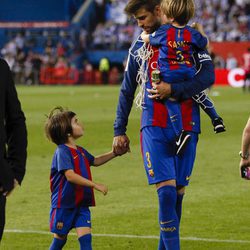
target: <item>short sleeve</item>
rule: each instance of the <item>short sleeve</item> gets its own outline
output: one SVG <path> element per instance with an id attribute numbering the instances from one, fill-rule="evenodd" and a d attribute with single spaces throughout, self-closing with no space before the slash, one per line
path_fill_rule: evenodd
<path id="1" fill-rule="evenodd" d="M 156 46 L 157 47 L 166 45 L 166 27 L 162 26 L 160 28 L 153 33 L 149 35 L 149 39 L 150 43 L 152 46 Z"/>
<path id="2" fill-rule="evenodd" d="M 64 170 L 73 169 L 74 169 L 73 162 L 72 164 L 72 159 L 70 151 L 63 148 L 58 148 L 56 152 L 57 155 L 56 156 L 57 160 L 56 161 L 57 168 L 59 172 Z"/>
<path id="3" fill-rule="evenodd" d="M 95 157 L 86 150 L 83 148 L 82 149 L 83 151 L 85 156 L 86 156 L 87 159 L 90 165 L 93 165 Z"/>

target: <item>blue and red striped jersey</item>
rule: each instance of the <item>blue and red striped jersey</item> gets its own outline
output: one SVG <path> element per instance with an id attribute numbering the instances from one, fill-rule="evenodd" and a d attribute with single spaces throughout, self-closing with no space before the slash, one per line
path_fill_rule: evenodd
<path id="1" fill-rule="evenodd" d="M 159 52 L 158 67 L 161 73 L 161 78 L 166 82 L 171 83 L 178 82 L 193 78 L 195 74 L 196 70 L 193 61 L 192 56 L 195 50 L 200 49 L 205 49 L 208 42 L 206 37 L 202 36 L 201 33 L 187 25 L 182 28 L 178 28 L 170 24 L 160 26 L 160 28 L 150 35 L 150 44 L 159 48 Z"/>
<path id="2" fill-rule="evenodd" d="M 68 182 L 64 174 L 65 170 L 72 169 L 76 173 L 87 179 L 92 180 L 90 169 L 90 165 L 92 165 L 94 161 L 94 157 L 88 151 L 78 145 L 76 150 L 63 144 L 58 146 L 54 154 L 52 162 L 50 178 L 51 200 L 51 204 L 52 208 L 72 208 L 81 206 L 86 207 L 91 206 L 95 206 L 95 202 L 93 188 L 78 185 Z"/>
<path id="3" fill-rule="evenodd" d="M 144 99 L 144 105 L 142 109 L 141 128 L 148 126 L 156 126 L 166 128 L 172 125 L 168 112 L 167 105 L 162 101 L 158 101 L 150 99 L 146 93 Z M 196 102 L 191 99 L 181 102 L 182 121 L 184 130 L 200 133 L 200 114 L 199 107 Z M 148 68 L 148 73 L 150 76 L 155 67 L 155 63 L 159 57 L 159 50 L 153 46 L 153 52 L 148 62 L 149 63 Z M 146 84 L 146 88 L 152 88 L 151 77 Z"/>
<path id="4" fill-rule="evenodd" d="M 133 104 L 134 97 L 138 83 L 138 75 L 141 74 L 140 69 L 142 62 L 141 55 L 145 55 L 145 44 L 140 37 L 132 44 L 130 49 L 126 67 L 124 77 L 120 91 L 118 106 L 117 105 L 116 119 L 114 125 L 114 135 L 125 135 L 128 122 L 128 118 Z M 146 81 L 144 89 L 143 103 L 141 121 L 141 129 L 146 126 L 157 126 L 165 128 L 172 127 L 171 123 L 166 105 L 162 102 L 150 99 L 146 90 L 152 88 L 152 84 L 150 76 L 152 71 L 157 68 L 157 63 L 159 56 L 159 52 L 158 48 L 149 46 L 147 49 L 150 51 L 150 57 L 147 59 L 145 69 L 146 67 Z M 191 99 L 189 99 L 181 103 L 183 126 L 185 130 L 200 133 L 200 116 L 199 107 L 197 103 Z M 197 65 L 203 65 L 202 69 L 199 73 L 199 78 L 198 85 L 204 86 L 208 86 L 212 84 L 209 74 L 207 75 L 208 70 L 212 71 L 213 65 L 211 61 L 207 61 L 197 62 Z M 190 87 L 195 85 L 195 79 L 187 83 Z M 195 94 L 195 88 L 188 93 L 191 94 Z M 183 95 L 182 90 L 179 91 L 178 96 Z"/>

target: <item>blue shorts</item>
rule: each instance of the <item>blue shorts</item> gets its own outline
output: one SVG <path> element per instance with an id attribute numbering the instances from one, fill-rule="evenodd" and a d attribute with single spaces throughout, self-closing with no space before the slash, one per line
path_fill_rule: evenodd
<path id="1" fill-rule="evenodd" d="M 91 229 L 91 215 L 90 211 L 88 207 L 80 207 L 76 208 L 52 208 L 50 212 L 50 231 L 57 234 L 62 235 L 67 235 L 72 228 L 86 227 L 90 227 Z"/>
<path id="2" fill-rule="evenodd" d="M 169 128 L 163 128 L 150 126 L 142 129 L 141 134 L 141 146 L 144 165 L 149 184 L 155 184 L 160 182 L 170 180 L 175 178 L 177 185 L 187 186 L 189 182 L 192 171 L 196 153 L 196 148 L 198 140 L 198 134 L 191 132 L 191 139 L 187 146 L 183 155 L 181 156 L 175 156 L 175 140 L 176 136 L 174 130 Z"/>

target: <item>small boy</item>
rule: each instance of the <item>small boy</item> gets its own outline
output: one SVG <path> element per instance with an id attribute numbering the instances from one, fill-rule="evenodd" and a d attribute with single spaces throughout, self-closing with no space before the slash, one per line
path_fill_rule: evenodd
<path id="1" fill-rule="evenodd" d="M 90 206 L 95 206 L 95 202 L 93 189 L 102 192 L 105 196 L 108 191 L 107 187 L 102 184 L 93 182 L 91 176 L 90 165 L 99 166 L 118 156 L 112 151 L 96 157 L 92 156 L 87 150 L 80 146 L 76 145 L 76 140 L 83 135 L 83 127 L 79 122 L 74 112 L 65 110 L 61 107 L 57 107 L 50 112 L 45 127 L 45 131 L 48 138 L 57 145 L 58 145 L 53 158 L 52 163 L 50 179 L 51 197 L 50 226 L 50 231 L 55 234 L 49 250 L 57 250 L 62 249 L 66 242 L 68 233 L 72 228 L 76 228 L 76 231 L 80 245 L 80 249 L 88 250 L 92 250 L 91 221 Z M 122 151 L 120 155 L 126 153 Z"/>
<path id="2" fill-rule="evenodd" d="M 190 19 L 194 16 L 195 10 L 195 5 L 193 0 L 163 0 L 161 4 L 161 9 L 164 15 L 162 15 L 162 23 L 164 23 L 157 31 L 152 34 L 146 34 L 144 31 L 141 35 L 143 41 L 159 48 L 159 56 L 158 65 L 162 80 L 169 83 L 176 83 L 193 78 L 196 72 L 195 64 L 193 65 L 192 55 L 194 50 L 204 49 L 208 44 L 208 40 L 204 33 L 201 25 L 196 24 L 194 28 L 187 25 Z M 169 99 L 165 101 L 165 103 L 168 109 L 170 119 L 177 137 L 176 140 L 176 154 L 178 155 L 182 153 L 186 146 L 191 136 L 188 132 L 183 130 L 183 126 L 181 116 L 180 104 L 173 99 Z M 211 101 L 208 97 L 204 98 L 202 94 L 201 99 L 198 95 L 193 98 L 199 103 L 201 103 L 205 111 L 210 117 L 214 126 L 215 133 L 224 132 L 225 128 L 222 120 L 216 112 Z M 150 77 L 154 82 L 154 75 Z"/>

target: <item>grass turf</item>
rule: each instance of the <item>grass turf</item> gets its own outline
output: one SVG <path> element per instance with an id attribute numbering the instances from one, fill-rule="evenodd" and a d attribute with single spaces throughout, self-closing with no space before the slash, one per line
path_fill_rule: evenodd
<path id="1" fill-rule="evenodd" d="M 204 250 L 208 249 L 217 250 L 248 250 L 250 241 L 247 242 L 250 231 L 249 202 L 249 182 L 240 179 L 238 171 L 239 158 L 238 153 L 240 147 L 242 131 L 249 115 L 250 95 L 242 93 L 241 89 L 236 89 L 228 87 L 215 87 L 210 94 L 220 93 L 213 97 L 218 111 L 225 121 L 227 132 L 222 134 L 215 135 L 209 118 L 201 110 L 202 128 L 202 133 L 198 144 L 197 157 L 190 185 L 187 189 L 185 197 L 181 228 L 181 241 L 182 249 L 193 250 Z M 73 110 L 83 122 L 86 134 L 77 142 L 89 150 L 92 154 L 96 155 L 110 151 L 113 137 L 113 125 L 119 92 L 119 86 L 105 86 L 101 87 L 87 86 L 65 87 L 28 87 L 18 86 L 18 92 L 27 120 L 29 138 L 27 172 L 21 188 L 19 188 L 8 198 L 6 231 L 1 244 L 1 249 L 48 249 L 52 238 L 49 232 L 49 227 L 48 223 L 50 202 L 49 179 L 50 165 L 55 146 L 46 140 L 43 129 L 46 114 L 54 107 L 60 105 Z M 95 181 L 107 184 L 109 188 L 109 194 L 105 197 L 96 192 L 97 207 L 92 208 L 93 249 L 108 249 L 119 250 L 132 249 L 136 250 L 145 249 L 157 249 L 157 238 L 125 238 L 124 235 L 146 236 L 158 236 L 158 230 L 157 216 L 158 203 L 154 186 L 148 186 L 141 159 L 139 141 L 139 133 L 140 111 L 133 108 L 129 121 L 128 134 L 131 140 L 131 153 L 117 158 L 103 166 L 91 170 Z M 71 234 L 64 249 L 78 249 L 78 244 L 76 236 Z M 119 237 L 107 236 L 110 234 L 123 235 Z M 17 229 L 23 232 L 12 232 Z"/>

